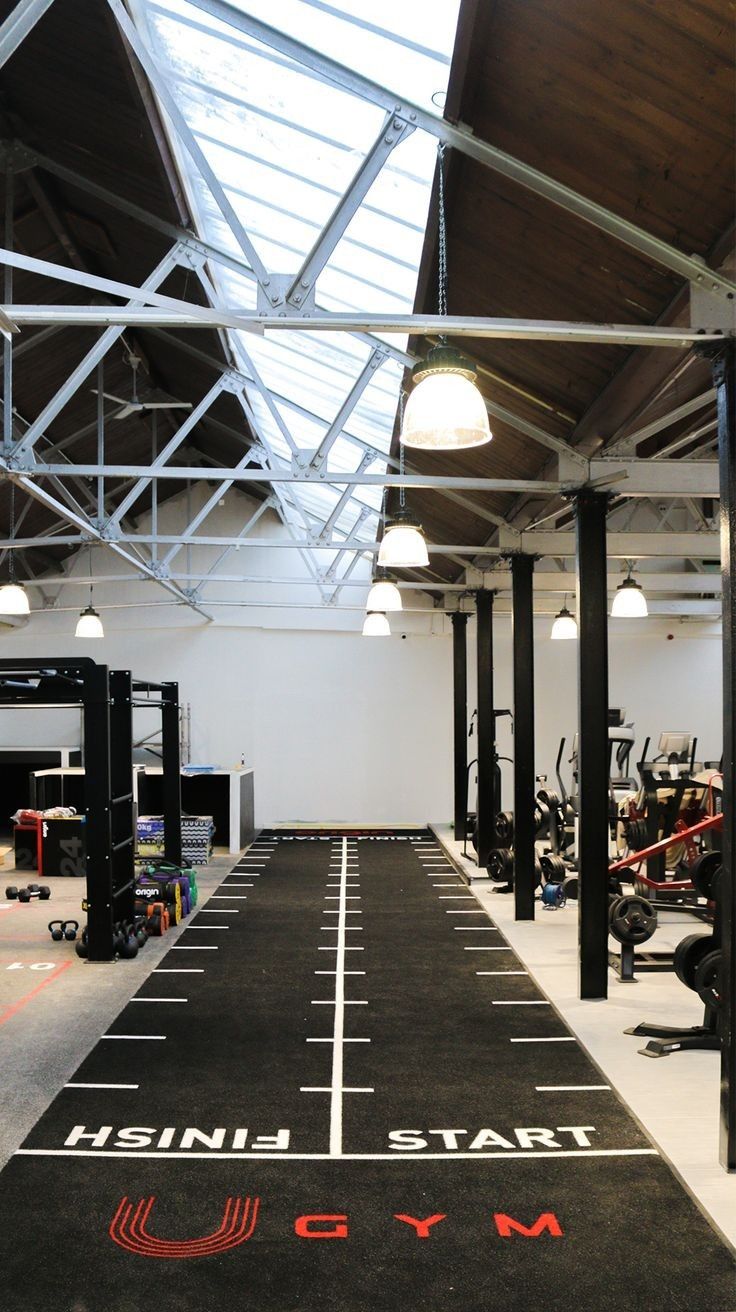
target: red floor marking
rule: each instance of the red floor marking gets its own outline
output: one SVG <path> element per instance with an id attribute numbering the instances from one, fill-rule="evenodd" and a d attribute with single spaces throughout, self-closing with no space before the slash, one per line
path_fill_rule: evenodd
<path id="1" fill-rule="evenodd" d="M 27 1004 L 31 999 L 56 978 L 66 969 L 73 964 L 70 960 L 59 966 L 26 995 L 8 1007 L 2 1012 L 0 1012 L 0 1026 L 2 1025 Z"/>

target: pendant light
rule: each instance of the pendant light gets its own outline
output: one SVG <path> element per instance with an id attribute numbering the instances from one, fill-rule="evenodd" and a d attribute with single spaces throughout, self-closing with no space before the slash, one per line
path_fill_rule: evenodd
<path id="1" fill-rule="evenodd" d="M 445 336 L 441 334 L 439 345 L 432 347 L 424 360 L 417 362 L 412 371 L 413 389 L 408 399 L 400 439 L 404 445 L 427 450 L 460 450 L 482 445 L 491 440 L 487 409 L 482 395 L 476 386 L 477 372 L 472 363 L 455 348 L 447 344 Z M 444 143 L 438 143 L 438 220 L 439 228 L 438 311 L 441 316 L 447 316 L 447 251 L 444 182 Z"/>
<path id="2" fill-rule="evenodd" d="M 365 616 L 362 632 L 362 636 L 378 637 L 389 636 L 391 632 L 389 623 L 385 613 L 370 611 Z"/>
<path id="3" fill-rule="evenodd" d="M 10 487 L 10 536 L 11 546 L 8 553 L 9 561 L 9 581 L 0 587 L 0 615 L 27 616 L 30 612 L 29 598 L 24 587 L 16 582 L 15 571 L 15 553 L 13 545 L 15 534 L 15 483 L 11 480 Z"/>
<path id="4" fill-rule="evenodd" d="M 89 553 L 90 597 L 88 606 L 81 612 L 76 626 L 75 637 L 86 639 L 95 639 L 104 637 L 103 625 L 99 615 L 92 605 L 93 595 L 92 572 L 92 549 L 90 544 Z"/>
<path id="5" fill-rule="evenodd" d="M 610 615 L 614 618 L 642 618 L 647 617 L 648 613 L 647 599 L 641 587 L 632 576 L 630 564 L 627 576 L 618 587 L 613 599 Z"/>
<path id="6" fill-rule="evenodd" d="M 403 607 L 401 593 L 395 582 L 389 577 L 383 577 L 376 574 L 373 579 L 366 603 L 366 610 L 376 612 L 392 612 L 401 611 Z"/>
<path id="7" fill-rule="evenodd" d="M 578 631 L 576 619 L 567 608 L 565 596 L 563 607 L 555 618 L 550 635 L 552 640 L 575 640 L 578 636 Z"/>
<path id="8" fill-rule="evenodd" d="M 428 567 L 429 561 L 426 543 L 421 524 L 405 507 L 405 489 L 402 480 L 399 491 L 399 508 L 395 515 L 386 521 L 378 556 L 378 565 L 384 567 Z M 404 471 L 404 448 L 400 437 L 399 444 L 399 476 L 403 481 Z M 403 391 L 400 395 L 400 427 L 403 421 Z"/>

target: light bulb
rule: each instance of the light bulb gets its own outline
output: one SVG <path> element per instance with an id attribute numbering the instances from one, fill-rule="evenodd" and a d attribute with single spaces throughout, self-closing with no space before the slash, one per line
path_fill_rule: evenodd
<path id="1" fill-rule="evenodd" d="M 412 447 L 439 450 L 453 450 L 474 447 L 488 442 L 491 438 L 485 401 L 474 382 L 478 375 L 470 362 L 453 347 L 444 344 L 430 349 L 426 359 L 413 367 L 412 376 L 415 385 L 406 403 L 401 438 L 402 444 Z"/>
<path id="2" fill-rule="evenodd" d="M 0 615 L 24 616 L 30 614 L 30 608 L 28 596 L 22 585 L 12 582 L 0 586 Z"/>
<path id="3" fill-rule="evenodd" d="M 572 640 L 577 639 L 578 635 L 577 623 L 575 618 L 564 605 L 554 621 L 550 635 L 551 639 L 556 640 Z"/>
<path id="4" fill-rule="evenodd" d="M 99 615 L 90 604 L 80 615 L 76 626 L 75 637 L 80 638 L 100 638 L 104 637 L 104 631 L 101 619 Z"/>
<path id="5" fill-rule="evenodd" d="M 369 592 L 366 604 L 366 610 L 386 612 L 393 611 L 401 611 L 403 605 L 400 591 L 393 581 L 386 579 L 380 579 L 373 582 Z"/>
<path id="6" fill-rule="evenodd" d="M 390 626 L 387 617 L 383 612 L 371 612 L 366 613 L 362 631 L 362 636 L 390 636 Z"/>
<path id="7" fill-rule="evenodd" d="M 382 566 L 395 567 L 426 567 L 429 563 L 427 548 L 422 528 L 407 510 L 401 509 L 387 524 L 379 549 L 378 564 Z"/>
<path id="8" fill-rule="evenodd" d="M 613 599 L 611 610 L 611 616 L 615 618 L 642 618 L 648 616 L 648 609 L 646 597 L 641 587 L 634 579 L 628 576 L 618 587 Z"/>

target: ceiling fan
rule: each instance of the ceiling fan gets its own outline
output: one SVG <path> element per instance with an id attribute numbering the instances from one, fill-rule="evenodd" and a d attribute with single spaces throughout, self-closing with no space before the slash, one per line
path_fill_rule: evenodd
<path id="1" fill-rule="evenodd" d="M 118 420 L 122 420 L 132 414 L 158 410 L 191 409 L 193 404 L 172 399 L 153 399 L 157 396 L 165 396 L 165 393 L 154 393 L 150 399 L 139 399 L 137 385 L 137 372 L 141 362 L 141 357 L 131 352 L 126 357 L 132 369 L 132 394 L 130 398 L 123 398 L 106 391 L 102 391 L 102 396 L 107 400 L 117 403 L 122 408 L 109 417 Z M 98 389 L 92 388 L 93 393 L 98 394 Z"/>

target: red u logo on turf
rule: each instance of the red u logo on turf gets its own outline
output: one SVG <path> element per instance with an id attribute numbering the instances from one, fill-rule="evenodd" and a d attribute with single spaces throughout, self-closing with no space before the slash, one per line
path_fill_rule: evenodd
<path id="1" fill-rule="evenodd" d="M 146 1227 L 155 1201 L 155 1195 L 134 1204 L 127 1197 L 123 1197 L 109 1228 L 109 1235 L 116 1244 L 130 1252 L 150 1258 L 179 1259 L 210 1256 L 238 1246 L 251 1237 L 256 1225 L 260 1199 L 247 1197 L 227 1197 L 222 1223 L 219 1229 L 204 1237 L 178 1241 L 162 1240 L 149 1234 Z"/>

